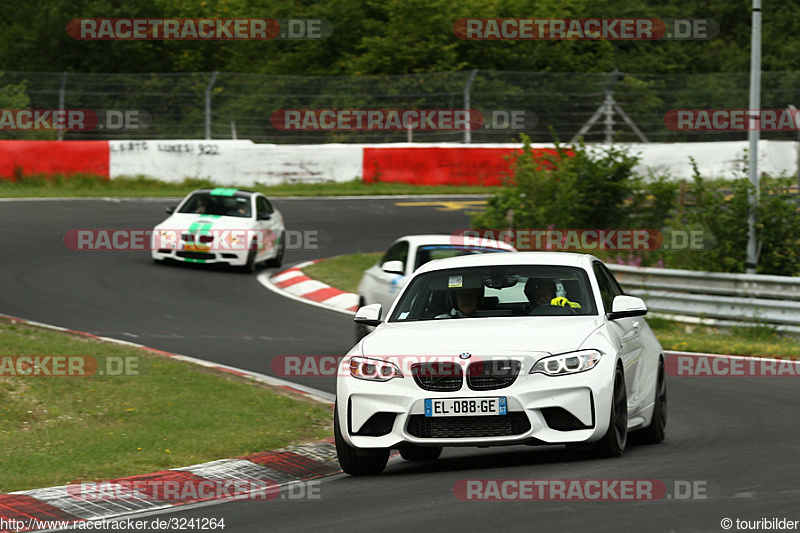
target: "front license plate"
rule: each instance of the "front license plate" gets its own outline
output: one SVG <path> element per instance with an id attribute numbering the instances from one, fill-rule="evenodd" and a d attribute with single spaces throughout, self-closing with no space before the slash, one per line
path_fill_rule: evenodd
<path id="1" fill-rule="evenodd" d="M 507 397 L 494 397 L 492 398 L 463 398 L 441 399 L 425 399 L 425 417 L 466 416 L 507 415 Z"/>

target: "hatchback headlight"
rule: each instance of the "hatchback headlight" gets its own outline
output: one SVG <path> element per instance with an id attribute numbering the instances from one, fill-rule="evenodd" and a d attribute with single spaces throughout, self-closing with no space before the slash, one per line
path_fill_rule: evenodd
<path id="1" fill-rule="evenodd" d="M 601 356 L 600 352 L 596 350 L 583 350 L 546 357 L 539 360 L 533 367 L 529 373 L 539 373 L 554 376 L 577 373 L 592 369 L 597 365 Z"/>
<path id="2" fill-rule="evenodd" d="M 362 357 L 352 357 L 349 362 L 350 375 L 358 379 L 374 381 L 388 381 L 394 378 L 402 378 L 404 377 L 399 367 L 393 363 L 377 359 Z"/>

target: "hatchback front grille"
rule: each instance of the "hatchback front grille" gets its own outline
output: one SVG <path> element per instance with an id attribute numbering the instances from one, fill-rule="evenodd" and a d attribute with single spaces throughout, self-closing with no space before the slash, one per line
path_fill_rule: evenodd
<path id="1" fill-rule="evenodd" d="M 417 363 L 411 366 L 411 372 L 414 379 L 418 386 L 424 390 L 438 392 L 451 392 L 461 390 L 463 379 L 463 372 L 459 364 L 452 362 L 433 362 L 431 363 Z"/>
<path id="2" fill-rule="evenodd" d="M 418 438 L 466 438 L 489 437 L 512 436 L 524 434 L 531 428 L 528 418 L 524 412 L 510 412 L 506 415 L 494 416 L 435 417 L 427 417 L 423 415 L 410 415 L 406 430 L 411 435 Z"/>

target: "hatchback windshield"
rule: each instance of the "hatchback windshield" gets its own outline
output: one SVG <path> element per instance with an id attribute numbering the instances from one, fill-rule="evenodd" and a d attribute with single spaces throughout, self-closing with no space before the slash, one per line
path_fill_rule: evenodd
<path id="1" fill-rule="evenodd" d="M 588 278 L 584 270 L 572 267 L 552 266 L 493 266 L 461 268 L 434 271 L 415 277 L 401 297 L 390 318 L 389 322 L 470 318 L 514 316 L 543 316 L 596 315 L 597 311 Z"/>

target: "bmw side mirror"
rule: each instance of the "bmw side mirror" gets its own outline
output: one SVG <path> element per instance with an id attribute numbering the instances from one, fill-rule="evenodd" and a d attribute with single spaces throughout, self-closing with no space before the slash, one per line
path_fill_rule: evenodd
<path id="1" fill-rule="evenodd" d="M 404 274 L 404 266 L 402 261 L 396 260 L 391 260 L 393 261 L 388 261 L 382 264 L 381 268 L 384 272 L 392 274 Z"/>
<path id="2" fill-rule="evenodd" d="M 612 311 L 606 314 L 609 320 L 616 320 L 616 319 L 633 317 L 646 315 L 647 309 L 645 302 L 641 298 L 625 295 L 617 295 L 612 302 Z"/>
<path id="3" fill-rule="evenodd" d="M 354 318 L 354 322 L 361 325 L 372 326 L 377 326 L 381 323 L 382 305 L 378 303 L 372 304 L 361 307 L 357 312 Z"/>
<path id="4" fill-rule="evenodd" d="M 170 207 L 165 207 L 165 212 L 168 214 L 173 214 L 175 211 L 176 207 L 174 206 L 168 206 Z"/>
<path id="5" fill-rule="evenodd" d="M 258 213 L 257 218 L 259 220 L 269 220 L 272 218 L 272 214 L 266 213 Z"/>

